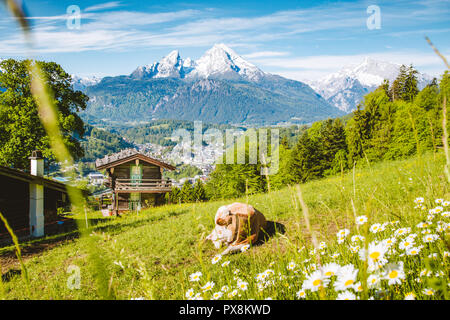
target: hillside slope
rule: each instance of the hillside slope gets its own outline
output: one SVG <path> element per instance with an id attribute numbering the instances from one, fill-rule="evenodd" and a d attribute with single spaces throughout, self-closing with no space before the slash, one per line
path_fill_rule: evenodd
<path id="1" fill-rule="evenodd" d="M 286 229 L 285 235 L 273 237 L 263 245 L 252 248 L 246 252 L 224 257 L 216 264 L 211 264 L 211 259 L 218 251 L 209 243 L 203 243 L 202 239 L 212 230 L 214 213 L 219 206 L 236 201 L 232 200 L 195 204 L 169 205 L 117 218 L 102 218 L 97 212 L 90 215 L 91 237 L 60 242 L 59 246 L 25 260 L 31 281 L 29 299 L 97 299 L 101 297 L 95 289 L 96 283 L 88 266 L 93 262 L 89 257 L 88 241 L 93 241 L 101 254 L 100 261 L 109 274 L 103 278 L 112 283 L 112 289 L 118 299 L 127 299 L 141 297 L 157 299 L 185 299 L 185 293 L 190 288 L 199 293 L 207 278 L 216 283 L 213 290 L 204 294 L 205 299 L 225 285 L 234 286 L 233 271 L 239 269 L 238 277 L 249 284 L 247 290 L 238 290 L 239 295 L 226 298 L 243 299 L 254 298 L 295 299 L 302 282 L 295 277 L 304 277 L 302 271 L 311 269 L 314 258 L 304 246 L 310 247 L 310 236 L 295 198 L 295 190 L 284 189 L 268 194 L 250 195 L 247 201 L 265 214 L 267 219 L 283 224 Z M 423 197 L 427 208 L 435 207 L 434 199 L 449 198 L 448 185 L 443 174 L 444 157 L 440 153 L 434 158 L 433 154 L 407 160 L 378 163 L 366 168 L 356 168 L 356 172 L 302 184 L 303 197 L 309 208 L 311 225 L 319 240 L 328 242 L 328 247 L 321 256 L 323 263 L 334 261 L 343 265 L 348 257 L 353 264 L 359 260 L 343 254 L 348 243 L 336 245 L 336 231 L 347 227 L 352 234 L 357 232 L 352 205 L 353 200 L 355 215 L 366 215 L 371 223 L 400 221 L 388 226 L 388 230 L 409 226 L 417 233 L 416 224 L 426 218 L 428 211 L 415 209 L 414 198 Z M 284 277 L 277 281 L 275 286 L 258 291 L 255 276 L 268 269 L 281 273 Z M 13 277 L 10 282 L 4 283 L 8 299 L 26 298 L 26 291 L 23 278 Z M 81 290 L 71 290 L 67 288 L 67 268 L 70 264 L 81 268 Z M 406 264 L 405 268 L 414 267 L 407 279 L 415 279 L 424 267 L 424 260 L 415 260 L 414 264 Z M 405 290 L 413 291 L 422 299 L 422 284 L 411 280 Z M 202 274 L 200 283 L 188 281 L 189 275 L 200 270 Z M 406 292 L 402 285 L 391 299 L 402 299 Z M 317 293 L 307 291 L 307 299 L 318 299 Z M 292 261 L 299 272 L 297 276 L 289 270 Z M 332 253 L 342 253 L 338 258 L 331 258 Z M 329 299 L 335 299 L 337 294 L 330 293 Z M 226 261 L 231 261 L 227 267 L 220 265 Z M 3 258 L 9 248 L 2 249 Z M 437 292 L 434 298 L 444 298 Z M 84 218 L 81 214 L 79 220 L 84 224 Z M 426 249 L 423 254 L 429 255 L 430 250 Z M 434 244 L 429 244 L 426 248 L 432 248 Z M 237 201 L 246 202 L 246 198 Z"/>

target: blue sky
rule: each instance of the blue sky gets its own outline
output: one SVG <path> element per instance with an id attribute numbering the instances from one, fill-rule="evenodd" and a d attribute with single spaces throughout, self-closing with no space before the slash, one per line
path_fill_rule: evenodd
<path id="1" fill-rule="evenodd" d="M 232 48 L 239 54 L 265 71 L 275 73 L 298 80 L 315 79 L 338 70 L 347 65 L 361 62 L 366 56 L 396 63 L 414 64 L 420 71 L 436 76 L 442 74 L 445 68 L 442 62 L 433 52 L 424 39 L 425 34 L 450 59 L 450 0 L 396 1 L 233 1 L 95 1 L 66 0 L 54 1 L 23 1 L 32 23 L 36 58 L 59 62 L 67 72 L 83 76 L 99 76 L 129 74 L 138 66 L 149 64 L 160 59 L 174 49 L 178 49 L 182 57 L 196 59 L 216 43 L 224 43 Z M 23 35 L 5 7 L 0 4 L 0 58 L 12 57 L 22 58 L 29 54 L 24 43 Z M 80 29 L 67 28 L 67 8 L 71 5 L 76 5 L 81 9 Z M 380 29 L 369 29 L 366 23 L 371 13 L 367 13 L 367 7 L 377 5 L 380 9 Z"/>

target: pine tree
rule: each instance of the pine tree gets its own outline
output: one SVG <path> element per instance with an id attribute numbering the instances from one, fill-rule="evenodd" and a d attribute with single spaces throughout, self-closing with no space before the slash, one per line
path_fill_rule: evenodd
<path id="1" fill-rule="evenodd" d="M 193 191 L 193 200 L 196 201 L 203 201 L 207 200 L 206 192 L 203 183 L 199 180 L 198 179 L 194 186 Z"/>

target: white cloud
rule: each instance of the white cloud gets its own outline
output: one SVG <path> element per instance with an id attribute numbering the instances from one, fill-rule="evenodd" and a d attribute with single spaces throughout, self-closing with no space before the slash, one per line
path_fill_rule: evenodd
<path id="1" fill-rule="evenodd" d="M 109 2 L 101 4 L 88 7 L 83 10 L 84 12 L 99 11 L 101 10 L 115 8 L 121 6 L 120 2 L 118 1 L 111 1 L 113 2 Z"/>

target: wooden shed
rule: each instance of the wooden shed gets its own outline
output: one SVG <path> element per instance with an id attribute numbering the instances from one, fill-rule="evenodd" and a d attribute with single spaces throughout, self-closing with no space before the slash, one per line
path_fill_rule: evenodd
<path id="1" fill-rule="evenodd" d="M 110 209 L 114 214 L 119 214 L 122 212 L 135 210 L 146 207 L 154 206 L 162 203 L 164 194 L 171 191 L 172 187 L 171 181 L 162 179 L 164 169 L 171 170 L 175 170 L 175 167 L 141 153 L 134 149 L 127 149 L 112 155 L 110 155 L 96 161 L 96 166 L 97 170 L 106 170 L 107 174 L 105 185 L 112 190 L 113 198 L 112 205 Z"/>
<path id="2" fill-rule="evenodd" d="M 31 159 L 31 173 L 11 168 L 0 166 L 0 211 L 7 220 L 9 224 L 15 233 L 20 236 L 41 236 L 46 233 L 45 228 L 58 220 L 58 208 L 66 208 L 70 205 L 66 185 L 43 177 L 43 158 L 39 152 L 29 159 Z M 0 223 L 0 238 L 4 235 L 9 236 L 3 223 Z"/>

